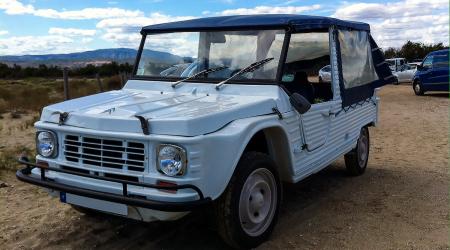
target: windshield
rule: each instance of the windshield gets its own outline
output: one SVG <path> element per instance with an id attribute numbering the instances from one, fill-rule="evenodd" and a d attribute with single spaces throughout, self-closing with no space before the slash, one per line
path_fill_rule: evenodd
<path id="1" fill-rule="evenodd" d="M 199 76 L 195 78 L 219 81 L 228 78 L 251 64 L 257 61 L 269 58 L 274 58 L 255 71 L 246 73 L 234 78 L 234 80 L 242 81 L 249 80 L 275 80 L 277 75 L 277 71 L 285 34 L 284 30 L 257 30 L 253 31 L 230 31 L 186 32 L 155 34 L 149 34 L 146 38 L 136 74 L 138 76 L 154 77 L 164 79 L 164 78 L 172 80 L 189 77 L 203 70 L 218 67 L 227 67 L 222 70 Z"/>

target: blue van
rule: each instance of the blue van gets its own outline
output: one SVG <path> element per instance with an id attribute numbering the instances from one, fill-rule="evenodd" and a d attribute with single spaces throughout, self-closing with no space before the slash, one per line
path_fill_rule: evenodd
<path id="1" fill-rule="evenodd" d="M 428 54 L 423 61 L 418 67 L 413 79 L 413 89 L 416 95 L 423 95 L 427 91 L 449 91 L 449 49 L 445 49 L 443 50 L 435 51 Z"/>

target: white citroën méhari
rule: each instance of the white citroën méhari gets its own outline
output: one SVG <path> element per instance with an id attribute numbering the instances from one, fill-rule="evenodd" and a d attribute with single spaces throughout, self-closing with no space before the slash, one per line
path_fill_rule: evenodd
<path id="1" fill-rule="evenodd" d="M 133 76 L 122 89 L 71 100 L 45 107 L 39 121 L 35 124 L 37 151 L 36 164 L 23 157 L 18 161 L 27 166 L 16 173 L 19 180 L 47 188 L 51 195 L 59 196 L 61 201 L 71 204 L 78 210 L 90 211 L 95 210 L 145 221 L 177 219 L 200 207 L 213 210 L 219 233 L 230 246 L 243 248 L 254 247 L 266 240 L 273 230 L 280 208 L 283 182 L 295 183 L 319 171 L 343 155 L 348 172 L 352 175 L 360 175 L 366 170 L 369 153 L 369 128 L 377 123 L 379 101 L 375 89 L 394 80 L 381 52 L 371 36 L 369 24 L 314 16 L 290 15 L 254 15 L 205 18 L 147 26 L 142 29 L 142 40 L 136 61 Z M 319 80 L 319 69 L 331 65 L 331 81 Z"/>

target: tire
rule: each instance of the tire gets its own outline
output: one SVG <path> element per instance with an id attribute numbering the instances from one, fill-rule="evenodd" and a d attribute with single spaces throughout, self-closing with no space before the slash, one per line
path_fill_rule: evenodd
<path id="1" fill-rule="evenodd" d="M 256 247 L 265 241 L 269 237 L 272 232 L 277 220 L 281 201 L 282 192 L 281 182 L 274 162 L 265 154 L 257 152 L 248 152 L 243 154 L 233 175 L 225 191 L 218 200 L 214 203 L 215 211 L 216 225 L 219 233 L 226 243 L 235 248 L 252 248 Z"/>
<path id="2" fill-rule="evenodd" d="M 399 81 L 398 78 L 396 78 L 393 84 L 394 85 L 399 85 Z"/>
<path id="3" fill-rule="evenodd" d="M 417 80 L 413 82 L 413 87 L 414 93 L 418 96 L 423 96 L 425 92 L 424 93 L 423 87 L 420 81 Z"/>
<path id="4" fill-rule="evenodd" d="M 370 148 L 370 140 L 369 131 L 367 127 L 361 129 L 359 138 L 358 139 L 357 146 L 351 151 L 344 156 L 346 168 L 348 173 L 352 176 L 357 176 L 362 175 L 365 171 L 367 166 Z"/>

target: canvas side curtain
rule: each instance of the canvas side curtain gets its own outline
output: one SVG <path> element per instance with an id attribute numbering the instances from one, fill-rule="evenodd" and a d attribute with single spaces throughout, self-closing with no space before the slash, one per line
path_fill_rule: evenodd
<path id="1" fill-rule="evenodd" d="M 354 30 L 337 30 L 335 36 L 337 41 L 338 57 L 340 73 L 340 86 L 342 98 L 342 103 L 343 107 L 349 106 L 367 99 L 374 95 L 374 89 L 392 82 L 393 78 L 392 74 L 388 66 L 385 62 L 382 51 L 380 50 L 368 31 Z"/>

